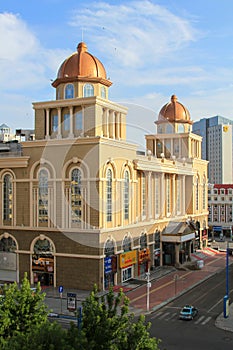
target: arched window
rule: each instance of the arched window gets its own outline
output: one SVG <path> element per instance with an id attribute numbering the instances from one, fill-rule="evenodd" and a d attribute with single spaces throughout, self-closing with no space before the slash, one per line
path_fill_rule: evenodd
<path id="1" fill-rule="evenodd" d="M 72 215 L 71 213 L 72 221 L 73 223 L 77 222 L 81 222 L 82 216 L 82 199 L 81 180 L 81 173 L 80 169 L 76 168 L 72 170 L 71 177 L 71 205 Z"/>
<path id="2" fill-rule="evenodd" d="M 178 133 L 184 133 L 184 125 L 183 124 L 179 124 L 178 127 Z"/>
<path id="3" fill-rule="evenodd" d="M 89 97 L 94 96 L 94 86 L 91 84 L 85 84 L 84 87 L 84 97 Z"/>
<path id="4" fill-rule="evenodd" d="M 146 174 L 142 173 L 142 178 L 141 176 L 142 183 L 141 187 L 142 201 L 142 216 L 145 217 L 146 215 L 146 180 L 145 175 Z"/>
<path id="5" fill-rule="evenodd" d="M 112 220 L 112 172 L 109 168 L 107 171 L 107 176 L 106 193 L 106 207 L 107 205 L 106 212 L 106 216 L 107 222 L 111 222 Z"/>
<path id="6" fill-rule="evenodd" d="M 10 174 L 6 174 L 4 177 L 3 184 L 3 219 L 8 221 L 12 220 L 13 200 L 13 192 L 12 181 L 12 177 Z"/>
<path id="7" fill-rule="evenodd" d="M 48 172 L 46 169 L 42 169 L 39 171 L 38 180 L 38 216 L 39 222 L 48 222 Z"/>
<path id="8" fill-rule="evenodd" d="M 127 171 L 125 171 L 124 176 L 124 219 L 127 220 L 129 219 L 129 172 Z"/>
<path id="9" fill-rule="evenodd" d="M 203 209 L 207 208 L 206 207 L 206 181 L 204 177 L 203 179 Z"/>
<path id="10" fill-rule="evenodd" d="M 146 248 L 147 248 L 147 237 L 146 233 L 143 233 L 140 237 L 140 250 L 142 250 Z"/>
<path id="11" fill-rule="evenodd" d="M 107 256 L 115 255 L 114 254 L 114 244 L 113 240 L 108 239 L 105 246 L 104 254 Z"/>
<path id="12" fill-rule="evenodd" d="M 67 86 L 66 84 L 65 91 L 65 99 L 69 99 L 74 98 L 74 89 L 73 84 L 68 84 Z"/>
<path id="13" fill-rule="evenodd" d="M 131 251 L 131 241 L 130 237 L 126 236 L 125 237 L 123 241 L 123 250 L 124 252 Z"/>
<path id="14" fill-rule="evenodd" d="M 6 238 L 4 236 L 1 240 L 0 238 L 0 252 L 14 252 L 16 249 L 16 244 L 15 240 L 10 237 Z"/>
<path id="15" fill-rule="evenodd" d="M 197 176 L 196 181 L 196 210 L 200 209 L 199 208 L 199 180 Z"/>
<path id="16" fill-rule="evenodd" d="M 106 99 L 106 89 L 103 85 L 101 88 L 101 97 L 105 99 Z"/>
<path id="17" fill-rule="evenodd" d="M 166 129 L 166 133 L 169 134 L 173 133 L 173 128 L 172 124 L 168 123 L 170 124 L 167 124 Z"/>
<path id="18" fill-rule="evenodd" d="M 58 128 L 58 115 L 53 115 L 52 118 L 52 132 L 57 132 Z"/>

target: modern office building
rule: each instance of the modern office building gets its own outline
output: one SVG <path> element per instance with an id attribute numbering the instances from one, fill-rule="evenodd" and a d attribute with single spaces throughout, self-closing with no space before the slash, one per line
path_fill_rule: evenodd
<path id="1" fill-rule="evenodd" d="M 199 121 L 193 123 L 192 132 L 202 136 L 202 158 L 209 161 L 208 174 L 209 183 L 216 184 L 231 184 L 233 181 L 232 173 L 233 175 L 232 146 L 233 145 L 232 138 L 233 136 L 232 131 L 232 127 L 233 121 L 229 119 L 219 116 L 208 118 L 204 118 Z"/>
<path id="2" fill-rule="evenodd" d="M 103 64 L 94 56 L 88 52 L 86 44 L 82 42 L 78 45 L 77 50 L 61 64 L 57 76 L 52 85 L 56 90 L 56 100 L 32 103 L 35 113 L 35 140 L 21 141 L 19 152 L 10 154 L 2 151 L 0 159 L 0 179 L 2 187 L 0 194 L 0 280 L 20 282 L 26 270 L 32 284 L 40 281 L 42 285 L 59 286 L 91 290 L 94 283 L 102 290 L 143 274 L 155 265 L 173 265 L 178 266 L 188 259 L 193 249 L 197 246 L 201 248 L 207 245 L 207 226 L 208 214 L 207 191 L 208 187 L 207 172 L 207 162 L 201 158 L 201 137 L 191 132 L 192 121 L 188 111 L 174 96 L 161 109 L 157 122 L 158 134 L 154 133 L 154 117 L 151 123 L 153 132 L 145 137 L 147 153 L 138 152 L 137 145 L 126 141 L 127 108 L 108 99 L 108 91 L 112 83 L 107 77 Z M 161 256 L 158 261 L 158 250 Z"/>

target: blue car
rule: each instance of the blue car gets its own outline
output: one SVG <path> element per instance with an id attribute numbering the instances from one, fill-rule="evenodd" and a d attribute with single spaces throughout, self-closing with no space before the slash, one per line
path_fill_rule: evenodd
<path id="1" fill-rule="evenodd" d="M 184 306 L 180 312 L 179 317 L 180 319 L 187 320 L 192 320 L 198 313 L 198 309 L 196 307 L 189 305 L 185 305 L 187 306 Z"/>

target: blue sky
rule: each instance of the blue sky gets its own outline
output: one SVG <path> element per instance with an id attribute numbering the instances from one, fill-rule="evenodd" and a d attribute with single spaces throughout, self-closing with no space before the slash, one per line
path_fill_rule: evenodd
<path id="1" fill-rule="evenodd" d="M 110 90 L 109 99 L 129 107 L 128 126 L 130 137 L 137 139 L 139 133 L 155 133 L 154 123 L 162 106 L 169 101 L 172 94 L 176 94 L 179 101 L 187 107 L 194 121 L 204 117 L 221 115 L 231 119 L 233 115 L 233 26 L 232 20 L 233 6 L 232 0 L 197 0 L 193 1 L 181 0 L 120 1 L 44 0 L 9 0 L 0 4 L 0 35 L 1 39 L 0 54 L 0 82 L 1 92 L 0 103 L 1 123 L 6 123 L 12 128 L 34 128 L 34 113 L 31 102 L 55 99 L 55 90 L 51 86 L 51 79 L 55 79 L 59 67 L 65 58 L 75 51 L 78 43 L 83 39 L 88 47 L 88 51 L 101 60 L 113 84 Z"/>

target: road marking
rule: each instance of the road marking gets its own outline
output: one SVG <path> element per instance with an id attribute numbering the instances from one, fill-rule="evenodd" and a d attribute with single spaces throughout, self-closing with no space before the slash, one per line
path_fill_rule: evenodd
<path id="1" fill-rule="evenodd" d="M 171 313 L 167 312 L 165 313 L 157 318 L 162 319 L 164 318 Z"/>
<path id="2" fill-rule="evenodd" d="M 209 316 L 206 320 L 202 322 L 202 325 L 204 325 L 210 321 L 211 317 Z"/>
<path id="3" fill-rule="evenodd" d="M 151 319 L 155 319 L 156 318 L 164 312 L 161 311 L 157 313 L 152 316 Z"/>
<path id="4" fill-rule="evenodd" d="M 198 318 L 198 320 L 193 323 L 197 324 L 202 322 L 202 320 L 206 317 L 204 316 L 200 316 L 202 317 Z"/>

